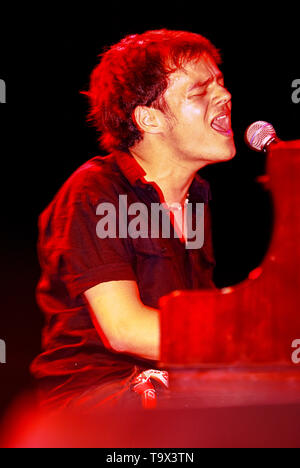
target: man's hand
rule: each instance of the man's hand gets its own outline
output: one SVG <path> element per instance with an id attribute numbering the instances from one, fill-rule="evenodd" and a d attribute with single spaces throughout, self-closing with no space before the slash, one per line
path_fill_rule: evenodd
<path id="1" fill-rule="evenodd" d="M 153 360 L 159 360 L 160 342 L 160 335 L 159 314 L 158 310 L 145 306 L 141 301 L 137 284 L 135 281 L 125 281 L 123 280 L 101 283 L 85 292 L 85 296 L 90 307 L 95 325 L 106 347 L 115 351 L 127 354 L 132 354 L 142 358 Z"/>

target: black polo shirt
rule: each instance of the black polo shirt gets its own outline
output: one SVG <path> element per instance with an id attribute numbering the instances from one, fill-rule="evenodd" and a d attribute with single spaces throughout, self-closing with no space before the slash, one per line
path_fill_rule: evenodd
<path id="1" fill-rule="evenodd" d="M 153 362 L 111 352 L 104 345 L 92 321 L 87 303 L 83 293 L 90 288 L 102 282 L 121 280 L 133 280 L 137 282 L 142 302 L 147 306 L 158 308 L 161 297 L 175 290 L 210 288 L 214 287 L 212 276 L 215 263 L 212 249 L 210 219 L 208 206 L 210 191 L 208 183 L 197 175 L 189 189 L 189 203 L 205 203 L 204 220 L 204 246 L 199 249 L 186 249 L 185 243 L 174 235 L 174 228 L 170 238 L 120 237 L 118 229 L 116 238 L 99 238 L 96 228 L 100 218 L 96 209 L 103 203 L 110 203 L 116 207 L 116 221 L 119 228 L 119 195 L 126 195 L 128 204 L 140 202 L 150 209 L 152 203 L 163 202 L 159 188 L 153 183 L 147 183 L 144 178 L 145 172 L 130 154 L 117 152 L 108 156 L 93 158 L 78 169 L 65 183 L 39 219 L 39 232 L 38 251 L 42 273 L 37 289 L 37 301 L 45 316 L 45 326 L 43 332 L 43 351 L 34 361 L 31 366 L 32 373 L 40 382 L 42 388 L 53 398 L 75 394 L 94 385 L 121 378 L 130 374 L 136 365 L 142 370 L 155 366 Z M 128 223 L 133 218 L 129 216 Z"/>

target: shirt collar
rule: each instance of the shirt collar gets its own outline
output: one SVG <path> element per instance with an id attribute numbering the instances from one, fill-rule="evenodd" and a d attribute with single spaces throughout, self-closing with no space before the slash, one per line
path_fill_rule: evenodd
<path id="1" fill-rule="evenodd" d="M 144 178 L 146 173 L 131 154 L 125 152 L 117 151 L 115 156 L 117 165 L 123 174 L 125 176 L 132 186 L 136 185 L 138 181 L 139 181 L 146 185 L 151 183 L 146 182 Z M 207 204 L 211 198 L 211 192 L 209 183 L 204 179 L 197 173 L 190 187 L 189 192 L 189 196 L 190 201 L 202 201 Z"/>
<path id="2" fill-rule="evenodd" d="M 135 185 L 138 180 L 143 180 L 146 173 L 142 167 L 138 163 L 133 156 L 127 153 L 118 151 L 116 154 L 116 161 L 119 168 L 125 177 L 127 178 L 131 185 Z"/>
<path id="3" fill-rule="evenodd" d="M 200 200 L 206 204 L 212 199 L 211 191 L 209 182 L 204 179 L 197 173 L 190 187 L 189 192 L 190 197 L 189 198 L 190 201 L 200 201 Z"/>

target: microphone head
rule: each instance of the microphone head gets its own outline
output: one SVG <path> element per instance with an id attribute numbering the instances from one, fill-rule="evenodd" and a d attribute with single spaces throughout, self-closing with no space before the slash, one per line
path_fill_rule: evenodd
<path id="1" fill-rule="evenodd" d="M 247 144 L 253 149 L 257 151 L 264 151 L 267 146 L 273 141 L 277 139 L 276 133 L 273 127 L 270 123 L 263 121 L 257 121 L 250 125 L 247 129 L 245 133 L 245 139 Z"/>

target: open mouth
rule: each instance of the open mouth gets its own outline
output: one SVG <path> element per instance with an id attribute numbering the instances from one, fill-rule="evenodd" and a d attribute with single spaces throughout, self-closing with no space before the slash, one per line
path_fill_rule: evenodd
<path id="1" fill-rule="evenodd" d="M 232 133 L 231 122 L 231 118 L 229 113 L 228 112 L 220 114 L 212 120 L 211 125 L 212 128 L 219 133 L 226 136 L 232 136 L 233 132 Z"/>

